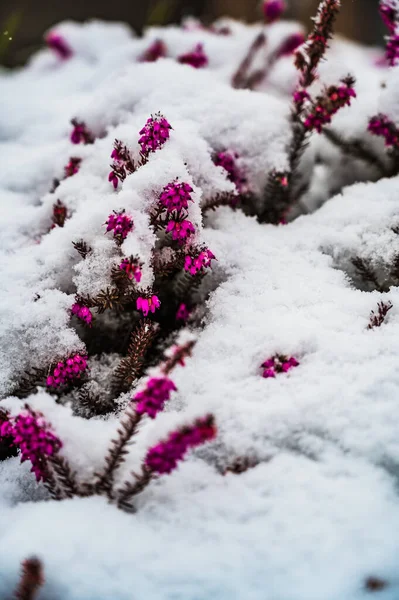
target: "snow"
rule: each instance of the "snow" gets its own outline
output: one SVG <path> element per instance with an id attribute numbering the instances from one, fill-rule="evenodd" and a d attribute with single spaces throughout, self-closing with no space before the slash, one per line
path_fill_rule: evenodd
<path id="1" fill-rule="evenodd" d="M 134 229 L 119 248 L 123 256 L 138 255 L 143 263 L 142 291 L 153 283 L 152 253 L 158 242 L 148 225 L 148 213 L 165 185 L 176 177 L 194 187 L 188 217 L 196 226 L 196 243 L 206 244 L 218 258 L 206 287 L 212 291 L 204 307 L 204 322 L 193 331 L 198 341 L 190 358 L 171 375 L 178 389 L 156 420 L 144 420 L 117 478 L 118 485 L 138 471 L 147 450 L 175 428 L 207 413 L 214 414 L 219 431 L 215 441 L 193 452 L 171 475 L 160 477 L 135 499 L 136 513 L 124 513 L 100 496 L 53 501 L 17 456 L 0 463 L 0 596 L 6 598 L 15 586 L 22 559 L 35 554 L 43 560 L 47 580 L 39 599 L 84 600 L 210 600 L 321 600 L 361 600 L 369 597 L 364 581 L 372 575 L 390 583 L 378 596 L 383 600 L 395 600 L 399 593 L 397 572 L 399 509 L 397 489 L 399 456 L 398 416 L 399 290 L 391 281 L 390 269 L 399 251 L 398 224 L 399 177 L 377 180 L 367 165 L 349 162 L 321 136 L 315 136 L 301 166 L 311 184 L 304 201 L 310 211 L 282 226 L 260 225 L 255 218 L 223 206 L 203 219 L 200 206 L 217 194 L 235 189 L 211 155 L 225 149 L 236 151 L 251 190 L 259 195 L 271 169 L 286 170 L 288 163 L 290 93 L 295 85 L 295 72 L 287 58 L 276 63 L 260 91 L 233 90 L 228 82 L 260 28 L 227 21 L 234 34 L 222 37 L 196 29 L 150 29 L 138 40 L 121 24 L 61 24 L 57 29 L 69 42 L 76 56 L 62 64 L 45 49 L 18 73 L 1 73 L 0 148 L 0 196 L 2 204 L 0 271 L 2 284 L 1 307 L 0 405 L 17 415 L 25 403 L 43 414 L 63 443 L 62 453 L 83 482 L 101 469 L 106 450 L 117 432 L 120 415 L 131 394 L 121 394 L 108 417 L 84 418 L 74 394 L 57 399 L 42 388 L 22 401 L 12 396 L 23 373 L 84 349 L 79 330 L 68 314 L 76 294 L 95 295 L 110 285 L 112 268 L 120 263 L 120 251 L 103 225 L 111 212 L 123 209 L 134 219 Z M 345 137 L 365 140 L 377 153 L 383 146 L 366 132 L 368 118 L 385 106 L 392 119 L 397 112 L 396 71 L 376 67 L 373 53 L 343 40 L 334 43 L 320 75 L 327 86 L 352 70 L 358 81 L 356 104 L 338 114 L 332 126 Z M 121 139 L 138 159 L 138 133 L 148 117 L 160 110 L 173 127 L 169 141 L 114 191 L 108 179 L 114 138 Z M 119 355 L 112 351 L 89 359 L 93 373 L 93 387 L 106 393 Z M 298 358 L 299 367 L 274 379 L 262 379 L 261 362 L 277 353 Z M 210 57 L 210 69 L 196 70 L 172 60 L 200 41 Z M 357 257 L 369 262 L 388 292 L 366 291 L 352 262 Z M 83 121 L 98 137 L 93 145 L 72 146 L 68 140 L 73 116 Z M 172 51 L 169 57 L 152 64 L 136 62 L 151 42 L 161 37 Z M 394 305 L 383 326 L 368 331 L 369 314 L 381 299 Z M 270 50 L 300 26 L 283 22 L 269 28 Z M 52 205 L 59 198 L 70 211 L 64 227 L 51 229 Z M 259 463 L 242 474 L 221 473 L 240 457 Z M 70 156 L 82 157 L 81 170 L 71 178 L 61 178 Z M 93 249 L 84 261 L 71 245 L 82 238 Z M 115 326 L 116 316 L 103 315 L 97 321 L 106 333 Z M 62 179 L 55 193 L 49 192 L 53 178 Z"/>

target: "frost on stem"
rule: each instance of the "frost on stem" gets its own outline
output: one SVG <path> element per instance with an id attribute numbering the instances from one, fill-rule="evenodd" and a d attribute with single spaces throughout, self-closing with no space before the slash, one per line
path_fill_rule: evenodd
<path id="1" fill-rule="evenodd" d="M 35 557 L 31 557 L 22 562 L 22 572 L 20 581 L 14 595 L 17 600 L 34 600 L 44 583 L 43 565 L 39 559 Z"/>
<path id="2" fill-rule="evenodd" d="M 389 300 L 388 303 L 382 301 L 378 303 L 378 309 L 377 313 L 372 310 L 370 314 L 370 321 L 367 328 L 369 330 L 379 327 L 383 324 L 390 309 L 392 309 L 393 305 Z"/>

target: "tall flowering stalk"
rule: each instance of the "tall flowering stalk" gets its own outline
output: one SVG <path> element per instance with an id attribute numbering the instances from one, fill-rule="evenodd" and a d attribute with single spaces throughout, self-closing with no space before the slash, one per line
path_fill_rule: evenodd
<path id="1" fill-rule="evenodd" d="M 380 14 L 383 21 L 388 30 L 389 34 L 386 39 L 387 42 L 386 47 L 386 58 L 390 66 L 396 65 L 399 57 L 399 4 L 398 0 L 380 0 Z"/>

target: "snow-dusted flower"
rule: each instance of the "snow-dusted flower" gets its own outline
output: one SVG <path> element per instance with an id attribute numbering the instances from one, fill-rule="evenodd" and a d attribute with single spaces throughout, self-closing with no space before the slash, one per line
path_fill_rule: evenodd
<path id="1" fill-rule="evenodd" d="M 189 318 L 190 313 L 185 303 L 181 303 L 178 308 L 176 315 L 176 320 L 181 321 L 185 321 Z"/>
<path id="2" fill-rule="evenodd" d="M 78 173 L 82 159 L 80 158 L 75 157 L 71 157 L 68 163 L 64 168 L 65 177 L 67 178 L 72 176 L 77 173 Z"/>
<path id="3" fill-rule="evenodd" d="M 233 183 L 234 183 L 239 193 L 243 192 L 247 182 L 245 177 L 240 172 L 237 166 L 236 161 L 239 157 L 237 153 L 233 152 L 226 151 L 222 151 L 217 153 L 214 159 L 214 163 L 216 166 L 220 166 L 226 170 L 228 174 L 228 179 Z"/>
<path id="4" fill-rule="evenodd" d="M 307 130 L 315 130 L 321 133 L 323 126 L 331 122 L 331 117 L 341 108 L 345 106 L 350 106 L 352 98 L 356 98 L 356 93 L 353 87 L 354 80 L 349 77 L 344 80 L 344 85 L 338 86 L 330 86 L 326 91 L 325 95 L 318 97 L 304 120 L 304 125 Z"/>
<path id="5" fill-rule="evenodd" d="M 159 39 L 155 39 L 152 43 L 146 50 L 143 54 L 140 60 L 144 62 L 155 62 L 162 57 L 166 57 L 167 53 L 167 49 L 165 43 Z"/>
<path id="6" fill-rule="evenodd" d="M 51 374 L 47 378 L 46 382 L 48 387 L 56 388 L 70 381 L 80 378 L 87 368 L 87 356 L 79 354 L 76 354 L 65 360 L 58 362 Z"/>
<path id="7" fill-rule="evenodd" d="M 167 223 L 166 232 L 171 232 L 173 239 L 178 241 L 183 244 L 185 240 L 195 233 L 195 229 L 191 221 L 187 220 L 178 221 L 172 220 Z"/>
<path id="8" fill-rule="evenodd" d="M 60 200 L 56 200 L 58 201 L 53 205 L 53 214 L 52 219 L 53 223 L 52 228 L 57 227 L 63 227 L 67 218 L 67 208 Z"/>
<path id="9" fill-rule="evenodd" d="M 173 182 L 166 185 L 160 196 L 160 203 L 166 208 L 168 212 L 177 211 L 188 208 L 188 202 L 193 200 L 191 196 L 193 189 L 188 183 L 183 183 Z"/>
<path id="10" fill-rule="evenodd" d="M 190 65 L 195 68 L 202 68 L 208 66 L 208 58 L 204 51 L 202 43 L 198 43 L 193 50 L 178 57 L 178 61 L 182 64 L 186 64 Z"/>
<path id="11" fill-rule="evenodd" d="M 165 117 L 164 117 L 159 113 L 154 116 L 151 116 L 147 121 L 144 127 L 140 130 L 139 135 L 140 133 L 139 143 L 141 146 L 141 151 L 144 156 L 148 156 L 150 152 L 154 152 L 158 149 L 162 147 L 165 142 L 169 139 L 171 126 Z"/>
<path id="12" fill-rule="evenodd" d="M 387 42 L 386 49 L 386 57 L 390 65 L 392 66 L 396 65 L 397 61 L 399 57 L 399 34 L 393 34 Z"/>
<path id="13" fill-rule="evenodd" d="M 59 34 L 55 32 L 51 32 L 46 36 L 45 40 L 49 48 L 53 50 L 57 55 L 57 56 L 63 60 L 68 59 L 72 57 L 73 53 L 67 42 L 64 37 Z"/>
<path id="14" fill-rule="evenodd" d="M 94 137 L 84 122 L 81 122 L 76 119 L 72 119 L 71 124 L 72 122 L 73 128 L 70 139 L 73 144 L 81 144 L 79 143 L 88 144 L 92 144 L 94 141 Z"/>
<path id="15" fill-rule="evenodd" d="M 168 438 L 148 450 L 145 460 L 145 464 L 148 469 L 154 473 L 159 474 L 171 473 L 177 466 L 178 462 L 182 460 L 189 449 L 200 445 L 215 438 L 217 432 L 215 422 L 213 415 L 207 415 L 207 416 L 196 420 L 193 424 L 184 427 L 170 434 Z"/>
<path id="16" fill-rule="evenodd" d="M 286 9 L 286 6 L 284 0 L 263 0 L 263 11 L 266 23 L 270 24 L 278 20 Z"/>
<path id="17" fill-rule="evenodd" d="M 114 170 L 113 170 L 109 173 L 108 180 L 110 182 L 111 182 L 115 190 L 116 189 L 117 189 L 119 181 L 119 180 Z"/>
<path id="18" fill-rule="evenodd" d="M 184 267 L 187 272 L 194 276 L 205 268 L 211 267 L 211 260 L 215 258 L 214 254 L 208 249 L 200 251 L 197 255 L 193 254 L 190 254 L 185 257 L 185 262 Z"/>
<path id="19" fill-rule="evenodd" d="M 32 472 L 34 472 L 37 481 L 45 479 L 47 467 L 46 458 L 52 456 L 58 452 L 62 446 L 61 442 L 51 431 L 49 426 L 46 422 L 41 414 L 33 411 L 27 406 L 24 412 L 12 419 L 4 422 L 0 424 L 0 437 L 11 437 L 14 445 L 20 449 L 21 455 L 21 463 L 29 460 L 32 464 Z"/>
<path id="20" fill-rule="evenodd" d="M 280 47 L 278 51 L 278 56 L 280 57 L 284 56 L 288 56 L 292 54 L 305 42 L 305 38 L 303 34 L 298 32 L 290 35 L 283 42 Z"/>
<path id="21" fill-rule="evenodd" d="M 115 212 L 109 215 L 108 219 L 105 224 L 107 227 L 106 232 L 113 231 L 114 233 L 114 237 L 122 240 L 126 238 L 128 234 L 133 228 L 133 222 L 132 218 L 127 215 L 124 211 L 120 212 Z"/>
<path id="22" fill-rule="evenodd" d="M 265 378 L 274 378 L 278 372 L 279 373 L 287 372 L 293 368 L 299 366 L 299 362 L 293 357 L 288 357 L 281 355 L 277 355 L 270 358 L 261 365 L 263 369 L 264 367 L 263 376 Z"/>
<path id="23" fill-rule="evenodd" d="M 137 310 L 141 310 L 144 316 L 147 316 L 149 312 L 154 313 L 160 306 L 160 300 L 156 295 L 152 295 L 147 297 L 138 297 L 136 303 Z"/>
<path id="24" fill-rule="evenodd" d="M 397 11 L 389 0 L 386 2 L 380 2 L 379 10 L 382 19 L 385 25 L 391 33 L 394 33 L 396 27 L 396 23 L 398 19 Z"/>
<path id="25" fill-rule="evenodd" d="M 81 320 L 85 322 L 90 325 L 92 323 L 93 317 L 92 313 L 88 307 L 78 302 L 77 302 L 72 305 L 71 309 L 71 313 L 76 316 Z"/>
<path id="26" fill-rule="evenodd" d="M 120 264 L 119 269 L 124 271 L 127 275 L 130 280 L 134 278 L 137 283 L 141 281 L 142 273 L 140 267 L 137 260 L 132 257 L 128 258 L 124 258 Z"/>
<path id="27" fill-rule="evenodd" d="M 153 377 L 148 380 L 145 389 L 135 394 L 133 401 L 137 403 L 136 408 L 136 412 L 139 414 L 146 414 L 153 419 L 156 417 L 157 413 L 163 410 L 165 402 L 169 400 L 171 392 L 177 389 L 173 381 L 166 377 Z"/>
<path id="28" fill-rule="evenodd" d="M 385 145 L 388 147 L 394 146 L 399 148 L 399 130 L 393 122 L 385 115 L 380 114 L 370 119 L 368 126 L 368 129 L 372 134 L 386 138 L 385 139 Z"/>

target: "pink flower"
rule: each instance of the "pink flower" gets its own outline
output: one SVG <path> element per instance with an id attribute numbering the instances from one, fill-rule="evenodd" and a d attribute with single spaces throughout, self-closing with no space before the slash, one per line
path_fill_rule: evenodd
<path id="1" fill-rule="evenodd" d="M 118 267 L 125 272 L 130 280 L 134 278 L 137 283 L 139 283 L 142 275 L 140 267 L 136 259 L 132 257 L 128 258 L 124 258 Z"/>
<path id="2" fill-rule="evenodd" d="M 215 258 L 214 254 L 208 249 L 204 249 L 197 256 L 189 254 L 185 258 L 185 263 L 184 267 L 187 272 L 194 276 L 201 271 L 206 268 L 211 267 L 211 260 Z"/>
<path id="3" fill-rule="evenodd" d="M 189 52 L 178 57 L 178 62 L 182 64 L 187 64 L 195 68 L 202 68 L 208 66 L 208 59 L 203 49 L 203 45 L 199 43 L 193 50 Z"/>
<path id="4" fill-rule="evenodd" d="M 386 48 L 386 57 L 388 61 L 391 66 L 395 66 L 399 57 L 399 35 L 396 34 L 391 36 L 387 43 Z"/>
<path id="5" fill-rule="evenodd" d="M 166 57 L 167 53 L 166 46 L 162 40 L 157 39 L 149 46 L 142 56 L 140 60 L 144 62 L 155 62 L 162 57 Z"/>
<path id="6" fill-rule="evenodd" d="M 58 362 L 51 375 L 48 376 L 46 382 L 48 387 L 56 388 L 68 382 L 81 377 L 81 376 L 87 368 L 87 356 L 76 354 L 65 360 Z"/>
<path id="7" fill-rule="evenodd" d="M 159 308 L 161 304 L 159 298 L 155 295 L 148 297 L 138 297 L 136 303 L 137 310 L 141 310 L 146 318 L 149 312 L 154 313 Z"/>
<path id="8" fill-rule="evenodd" d="M 299 362 L 293 357 L 288 358 L 288 357 L 281 355 L 275 355 L 264 362 L 261 366 L 265 369 L 263 372 L 263 378 L 272 378 L 276 377 L 276 374 L 281 373 L 287 372 L 293 368 L 299 366 Z"/>
<path id="9" fill-rule="evenodd" d="M 195 233 L 195 229 L 191 221 L 187 220 L 180 221 L 176 221 L 170 220 L 166 228 L 166 232 L 172 232 L 173 240 L 176 240 L 182 243 L 189 237 Z"/>
<path id="10" fill-rule="evenodd" d="M 46 37 L 45 40 L 49 48 L 53 50 L 57 54 L 60 59 L 64 60 L 68 59 L 72 57 L 73 53 L 66 41 L 61 35 L 54 32 L 50 32 Z"/>
<path id="11" fill-rule="evenodd" d="M 0 437 L 12 437 L 14 445 L 20 448 L 21 456 L 21 462 L 28 460 L 32 463 L 32 470 L 35 474 L 37 482 L 46 478 L 47 465 L 46 462 L 47 457 L 52 456 L 58 452 L 62 446 L 61 442 L 50 430 L 42 415 L 33 411 L 28 407 L 26 407 L 26 412 L 20 414 L 10 421 L 3 422 L 0 426 Z"/>
<path id="12" fill-rule="evenodd" d="M 80 319 L 90 325 L 92 322 L 93 316 L 89 308 L 88 307 L 77 302 L 72 305 L 71 310 L 72 314 L 77 316 Z"/>
<path id="13" fill-rule="evenodd" d="M 380 3 L 379 11 L 382 19 L 385 25 L 391 33 L 394 33 L 396 26 L 396 21 L 398 20 L 399 16 L 396 9 L 392 6 L 390 6 L 389 0 L 386 4 Z"/>
<path id="14" fill-rule="evenodd" d="M 71 124 L 72 122 L 73 128 L 70 139 L 73 144 L 81 144 L 79 143 L 88 144 L 92 144 L 94 141 L 94 136 L 87 127 L 84 122 L 81 122 L 76 119 L 72 119 Z"/>
<path id="15" fill-rule="evenodd" d="M 160 378 L 152 378 L 148 381 L 144 390 L 139 392 L 134 396 L 133 401 L 137 402 L 136 411 L 139 414 L 147 414 L 150 418 L 154 419 L 158 413 L 163 410 L 165 402 L 169 400 L 171 392 L 177 389 L 173 381 L 166 377 Z"/>
<path id="16" fill-rule="evenodd" d="M 188 208 L 188 202 L 193 201 L 191 194 L 193 191 L 192 187 L 186 183 L 181 183 L 173 182 L 164 187 L 160 197 L 160 202 L 164 205 L 168 212 L 175 210 L 179 212 L 180 210 Z"/>
<path id="17" fill-rule="evenodd" d="M 197 419 L 192 425 L 184 427 L 170 434 L 168 438 L 148 450 L 145 460 L 146 467 L 154 473 L 160 474 L 171 473 L 177 466 L 178 462 L 182 460 L 189 449 L 200 445 L 215 438 L 217 432 L 213 415 L 209 415 L 205 417 Z"/>
<path id="18" fill-rule="evenodd" d="M 190 313 L 185 303 L 181 303 L 177 311 L 176 316 L 176 320 L 185 321 L 187 320 L 190 314 Z"/>
<path id="19" fill-rule="evenodd" d="M 331 117 L 342 107 L 351 105 L 351 98 L 356 98 L 356 93 L 353 87 L 354 80 L 349 77 L 342 81 L 346 85 L 336 86 L 331 86 L 326 90 L 326 94 L 317 98 L 317 102 L 313 105 L 304 122 L 305 128 L 309 130 L 317 130 L 320 134 L 324 125 L 331 122 Z"/>
<path id="20" fill-rule="evenodd" d="M 286 9 L 285 1 L 281 0 L 264 0 L 263 5 L 263 10 L 266 23 L 270 24 L 278 20 Z"/>
<path id="21" fill-rule="evenodd" d="M 395 124 L 385 115 L 380 114 L 370 119 L 368 129 L 372 134 L 386 138 L 385 139 L 385 145 L 388 147 L 394 146 L 399 148 L 399 131 Z"/>
<path id="22" fill-rule="evenodd" d="M 115 190 L 116 189 L 117 189 L 119 181 L 119 180 L 115 172 L 113 170 L 109 173 L 108 180 L 110 182 L 111 182 Z"/>
<path id="23" fill-rule="evenodd" d="M 158 149 L 162 147 L 165 142 L 169 139 L 171 126 L 167 120 L 159 113 L 154 116 L 151 116 L 147 121 L 145 126 L 139 132 L 140 136 L 139 143 L 141 146 L 141 151 L 144 156 L 148 156 L 150 152 L 154 152 Z"/>
<path id="24" fill-rule="evenodd" d="M 241 174 L 236 164 L 236 160 L 239 155 L 233 152 L 223 151 L 218 153 L 214 159 L 214 164 L 223 168 L 227 171 L 229 180 L 234 183 L 236 187 L 238 192 L 241 193 L 244 191 L 247 181 L 245 177 Z"/>
<path id="25" fill-rule="evenodd" d="M 297 48 L 302 45 L 305 41 L 305 36 L 301 33 L 295 33 L 286 38 L 283 42 L 278 51 L 278 56 L 280 57 L 284 56 L 288 56 L 294 53 Z"/>
<path id="26" fill-rule="evenodd" d="M 133 220 L 127 215 L 122 210 L 122 212 L 110 214 L 106 223 L 107 227 L 106 232 L 113 231 L 114 238 L 116 238 L 120 241 L 124 240 L 127 236 L 129 232 L 133 230 Z"/>
<path id="27" fill-rule="evenodd" d="M 80 164 L 82 159 L 81 158 L 71 157 L 68 164 L 66 165 L 64 169 L 65 174 L 65 178 L 73 176 L 74 174 L 78 173 L 80 166 Z"/>

